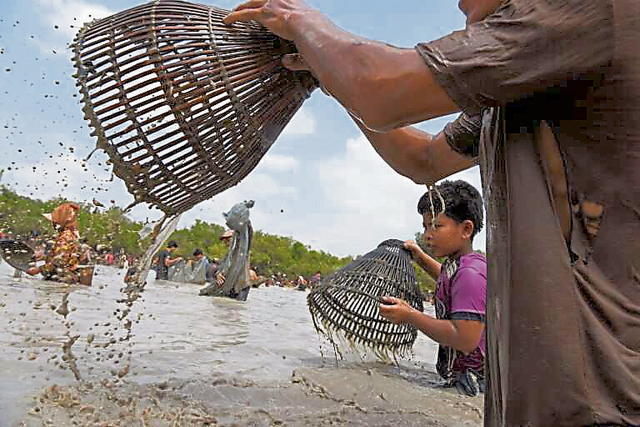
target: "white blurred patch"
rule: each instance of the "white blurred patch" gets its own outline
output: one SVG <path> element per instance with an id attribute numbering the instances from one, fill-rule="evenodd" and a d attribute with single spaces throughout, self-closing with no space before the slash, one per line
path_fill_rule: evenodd
<path id="1" fill-rule="evenodd" d="M 260 163 L 260 167 L 262 171 L 283 172 L 293 172 L 297 170 L 299 165 L 298 160 L 291 156 L 280 155 L 276 154 L 271 154 L 267 153 L 263 158 Z"/>
<path id="2" fill-rule="evenodd" d="M 306 135 L 315 133 L 316 129 L 316 120 L 311 114 L 308 109 L 303 106 L 294 116 L 285 128 L 282 135 Z"/>

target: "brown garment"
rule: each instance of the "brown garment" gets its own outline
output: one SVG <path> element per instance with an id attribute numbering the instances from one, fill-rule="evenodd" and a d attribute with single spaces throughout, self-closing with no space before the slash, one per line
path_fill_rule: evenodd
<path id="1" fill-rule="evenodd" d="M 69 228 L 77 228 L 77 215 L 80 209 L 78 205 L 71 203 L 63 203 L 56 208 L 51 214 L 51 220 L 54 226 L 58 230 L 63 230 Z"/>
<path id="2" fill-rule="evenodd" d="M 486 396 L 485 426 L 539 426 L 640 425 L 640 50 L 635 46 L 640 38 L 640 0 L 506 0 L 495 13 L 463 30 L 417 48 L 436 77 L 465 114 L 444 131 L 454 148 L 471 155 L 479 153 L 488 218 L 488 249 L 489 258 L 487 312 L 489 391 Z"/>
<path id="3" fill-rule="evenodd" d="M 77 231 L 72 228 L 68 228 L 61 231 L 56 239 L 51 253 L 47 256 L 46 263 L 40 267 L 40 271 L 46 280 L 53 280 L 68 283 L 78 283 L 80 280 L 80 272 L 78 268 L 80 257 L 79 249 L 77 241 Z"/>

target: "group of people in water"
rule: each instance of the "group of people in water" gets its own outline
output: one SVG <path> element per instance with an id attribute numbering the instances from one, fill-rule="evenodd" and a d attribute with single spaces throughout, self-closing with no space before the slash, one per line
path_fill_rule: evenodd
<path id="1" fill-rule="evenodd" d="M 224 266 L 228 264 L 225 259 L 220 260 L 206 256 L 200 248 L 194 249 L 191 259 L 186 259 L 182 256 L 176 256 L 175 252 L 179 246 L 175 240 L 170 240 L 165 247 L 154 257 L 152 269 L 156 272 L 156 280 L 167 280 L 177 282 L 185 282 L 203 285 L 208 284 L 221 287 L 226 280 Z M 293 280 L 285 274 L 274 274 L 268 277 L 258 275 L 257 270 L 247 264 L 248 272 L 244 286 L 240 285 L 242 293 L 227 295 L 244 301 L 249 288 L 256 288 L 262 285 L 266 287 L 274 286 L 295 288 L 299 290 L 305 290 L 320 282 L 321 274 L 319 270 L 308 279 L 300 275 Z M 233 244 L 234 230 L 226 230 L 219 238 L 228 248 Z"/>
<path id="2" fill-rule="evenodd" d="M 228 253 L 221 263 L 217 259 L 207 257 L 199 247 L 194 250 L 191 259 L 187 260 L 174 254 L 179 245 L 175 240 L 170 240 L 165 247 L 154 257 L 152 269 L 156 272 L 156 280 L 168 280 L 176 282 L 185 282 L 203 285 L 208 284 L 222 287 L 226 279 L 225 274 L 227 273 L 230 254 Z M 255 271 L 249 267 L 248 262 L 238 267 L 247 273 L 243 276 L 244 286 L 241 286 L 242 293 L 239 295 L 230 293 L 221 296 L 227 296 L 242 300 L 246 300 L 249 288 L 259 280 Z M 226 230 L 219 238 L 229 248 L 233 242 L 234 234 L 233 230 Z"/>
<path id="3" fill-rule="evenodd" d="M 391 297 L 384 297 L 380 307 L 380 315 L 394 322 L 410 323 L 440 344 L 437 363 L 438 372 L 449 385 L 471 396 L 483 392 L 485 382 L 484 361 L 486 349 L 484 327 L 486 308 L 486 261 L 483 255 L 472 251 L 473 239 L 483 226 L 482 198 L 476 189 L 464 181 L 446 181 L 423 195 L 418 204 L 418 211 L 423 220 L 425 241 L 432 255 L 424 252 L 413 240 L 404 243 L 419 266 L 438 281 L 434 302 L 436 309 L 436 318 L 417 311 L 404 301 Z M 210 259 L 197 247 L 189 260 L 174 254 L 179 244 L 172 239 L 155 257 L 153 268 L 156 273 L 156 280 L 168 280 L 206 285 L 199 294 L 231 297 L 244 302 L 252 286 L 288 286 L 303 290 L 320 282 L 321 276 L 319 271 L 307 280 L 302 275 L 293 280 L 283 275 L 260 277 L 249 267 L 248 256 L 232 258 L 234 245 L 238 245 L 236 232 L 228 229 L 218 238 L 226 244 L 229 251 L 223 260 Z M 58 234 L 51 247 L 37 253 L 37 259 L 44 262 L 27 270 L 30 275 L 41 274 L 45 280 L 54 280 L 68 284 L 87 283 L 82 263 L 89 263 L 90 253 L 80 239 L 77 222 L 79 206 L 72 203 L 64 203 L 45 216 Z M 224 287 L 228 275 L 237 275 L 234 287 Z M 131 278 L 137 267 L 133 266 L 126 272 L 125 283 Z M 442 265 L 437 261 L 438 257 L 447 259 Z"/>
<path id="4" fill-rule="evenodd" d="M 81 284 L 90 285 L 93 277 L 94 264 L 99 263 L 126 269 L 124 281 L 129 284 L 137 270 L 135 258 L 122 253 L 117 256 L 111 251 L 104 249 L 96 251 L 80 235 L 77 222 L 80 206 L 74 203 L 62 203 L 53 212 L 42 214 L 50 223 L 56 234 L 55 239 L 45 239 L 37 233 L 25 243 L 34 250 L 33 265 L 25 272 L 32 276 L 41 275 L 43 279 L 70 284 Z M 222 287 L 226 279 L 225 275 L 232 263 L 229 254 L 222 260 L 207 257 L 199 247 L 194 250 L 191 259 L 187 260 L 173 254 L 178 247 L 177 241 L 172 240 L 167 243 L 166 247 L 155 256 L 152 268 L 156 273 L 156 279 L 195 283 L 202 285 L 209 284 L 215 287 Z M 233 287 L 239 287 L 240 292 L 232 291 L 225 295 L 241 300 L 246 300 L 250 287 L 270 286 L 294 287 L 303 291 L 321 279 L 319 271 L 307 280 L 302 275 L 293 280 L 287 278 L 286 274 L 277 274 L 270 277 L 258 276 L 257 272 L 246 263 L 246 266 L 240 266 L 240 270 L 246 269 L 246 275 L 239 275 L 240 284 Z M 228 229 L 218 238 L 230 247 L 234 244 L 235 230 Z M 5 234 L 4 238 L 11 237 Z"/>

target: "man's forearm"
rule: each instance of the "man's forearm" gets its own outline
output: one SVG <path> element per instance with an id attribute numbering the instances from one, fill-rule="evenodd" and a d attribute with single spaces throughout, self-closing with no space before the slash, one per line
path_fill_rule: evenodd
<path id="1" fill-rule="evenodd" d="M 409 128 L 396 129 L 386 133 L 375 132 L 369 129 L 359 120 L 355 117 L 351 116 L 376 151 L 388 165 L 398 173 L 410 179 L 419 184 L 430 184 L 435 181 L 433 179 L 433 170 L 425 163 L 426 157 L 424 152 L 429 144 L 434 136 L 424 132 L 420 135 L 416 135 L 416 130 Z"/>
<path id="2" fill-rule="evenodd" d="M 430 185 L 457 172 L 464 170 L 475 165 L 475 160 L 461 155 L 453 150 L 447 143 L 443 134 L 432 135 L 413 127 L 408 127 L 397 129 L 384 133 L 371 131 L 358 120 L 354 118 L 354 120 L 378 153 L 395 171 L 419 184 L 425 184 Z"/>
<path id="3" fill-rule="evenodd" d="M 414 49 L 402 49 L 356 36 L 338 28 L 325 16 L 315 10 L 305 10 L 290 14 L 289 20 L 298 50 L 321 83 L 337 100 L 368 127 L 379 130 L 388 130 L 454 112 L 459 110 L 435 80 L 429 69 Z"/>

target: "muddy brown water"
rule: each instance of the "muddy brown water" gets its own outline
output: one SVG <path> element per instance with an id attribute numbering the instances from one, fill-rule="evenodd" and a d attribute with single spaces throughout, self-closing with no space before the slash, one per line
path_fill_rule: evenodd
<path id="1" fill-rule="evenodd" d="M 227 299 L 197 296 L 199 286 L 153 280 L 153 272 L 144 293 L 131 304 L 122 303 L 122 270 L 98 266 L 92 288 L 70 287 L 30 278 L 14 279 L 12 269 L 2 262 L 0 274 L 0 427 L 27 426 L 108 426 L 301 425 L 419 425 L 466 426 L 481 425 L 482 398 L 466 398 L 436 387 L 437 377 L 434 373 L 436 343 L 421 335 L 416 342 L 412 359 L 383 364 L 365 351 L 348 351 L 345 360 L 337 362 L 331 345 L 314 331 L 306 303 L 306 292 L 274 287 L 253 289 L 246 304 Z"/>

